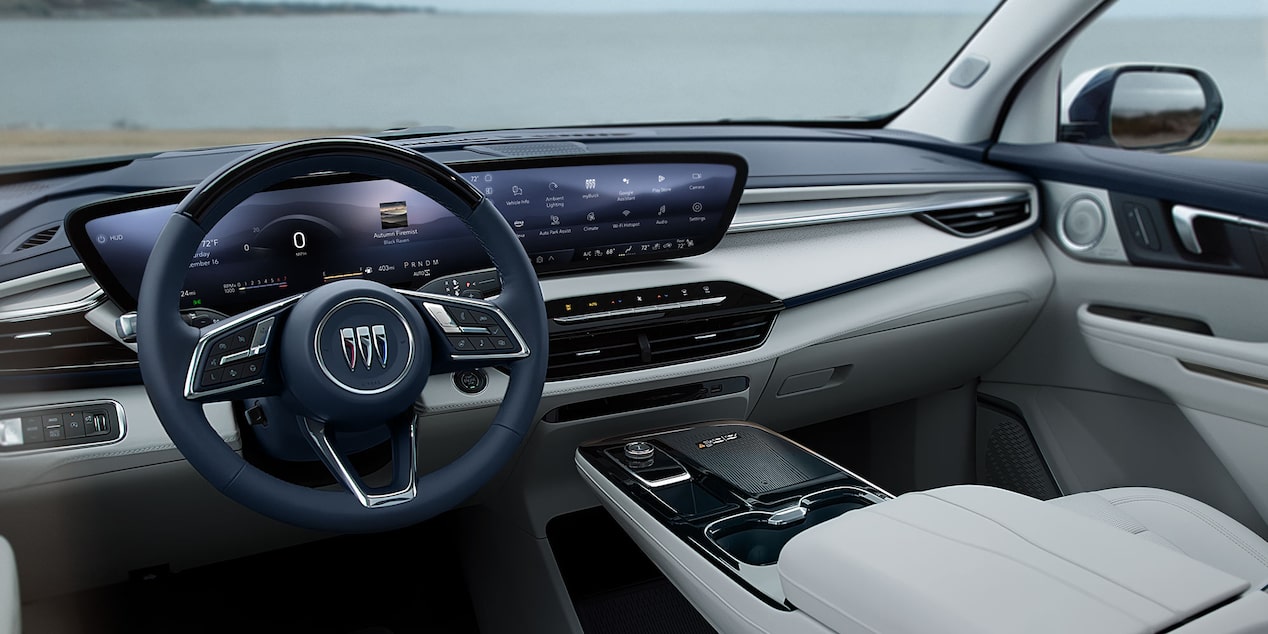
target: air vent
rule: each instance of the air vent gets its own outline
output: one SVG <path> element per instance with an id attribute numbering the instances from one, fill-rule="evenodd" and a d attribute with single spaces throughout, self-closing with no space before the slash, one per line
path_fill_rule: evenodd
<path id="1" fill-rule="evenodd" d="M 764 309 L 743 314 L 643 325 L 639 327 L 552 337 L 550 344 L 550 357 L 547 379 L 560 380 L 635 370 L 732 354 L 757 348 L 763 343 L 774 321 L 775 309 Z"/>
<path id="2" fill-rule="evenodd" d="M 57 235 L 57 231 L 62 229 L 61 224 L 54 224 L 50 227 L 45 227 L 38 231 L 33 233 L 27 237 L 15 247 L 14 251 L 21 251 L 24 249 L 32 249 L 47 242 Z"/>
<path id="3" fill-rule="evenodd" d="M 137 364 L 136 354 L 132 350 L 116 341 L 85 320 L 83 313 L 74 313 L 58 316 L 14 322 L 0 323 L 0 376 L 24 373 L 92 369 Z"/>
<path id="4" fill-rule="evenodd" d="M 572 154 L 585 154 L 588 150 L 584 144 L 573 141 L 562 141 L 558 142 L 535 142 L 505 143 L 469 146 L 464 149 L 479 153 L 502 157 L 514 157 L 518 158 Z"/>
<path id="5" fill-rule="evenodd" d="M 458 146 L 488 144 L 502 144 L 529 141 L 580 141 L 634 136 L 632 132 L 581 132 L 559 131 L 553 132 L 459 135 L 450 135 L 418 138 L 400 142 L 407 147 Z"/>
<path id="6" fill-rule="evenodd" d="M 1030 217 L 1030 207 L 1028 202 L 1012 202 L 1002 204 L 963 208 L 949 209 L 918 214 L 917 218 L 940 229 L 961 237 L 978 237 L 1023 222 Z"/>

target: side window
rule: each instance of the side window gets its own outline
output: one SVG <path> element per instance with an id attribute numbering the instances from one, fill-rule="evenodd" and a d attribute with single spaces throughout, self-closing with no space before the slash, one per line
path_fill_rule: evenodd
<path id="1" fill-rule="evenodd" d="M 1212 3 L 1195 0 L 1119 0 L 1073 41 L 1062 64 L 1062 139 L 1069 141 L 1168 152 L 1180 152 L 1193 156 L 1268 162 L 1268 4 L 1259 0 L 1221 0 Z M 1192 150 L 1205 133 L 1210 140 Z M 1217 94 L 1219 103 L 1211 104 L 1212 93 Z"/>

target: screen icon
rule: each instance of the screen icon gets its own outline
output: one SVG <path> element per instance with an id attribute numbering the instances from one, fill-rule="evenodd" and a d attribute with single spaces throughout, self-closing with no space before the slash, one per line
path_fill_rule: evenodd
<path id="1" fill-rule="evenodd" d="M 515 184 L 512 188 L 512 195 L 519 196 L 523 194 L 523 191 L 521 187 Z"/>
<path id="2" fill-rule="evenodd" d="M 694 202 L 692 205 L 692 211 L 698 213 L 702 211 L 703 207 L 702 203 L 698 202 Z"/>
<path id="3" fill-rule="evenodd" d="M 591 211 L 586 214 L 586 220 L 590 222 L 594 222 L 596 220 L 596 216 L 595 212 Z"/>
<path id="4" fill-rule="evenodd" d="M 550 223 L 552 226 L 556 226 L 560 224 L 560 217 L 556 215 L 551 215 L 550 218 Z"/>
<path id="5" fill-rule="evenodd" d="M 662 175 L 658 175 L 657 180 L 658 183 L 661 183 L 665 181 L 665 177 Z"/>
<path id="6" fill-rule="evenodd" d="M 388 202 L 380 203 L 380 219 L 382 229 L 397 229 L 404 228 L 408 225 L 407 206 L 405 201 Z"/>
<path id="7" fill-rule="evenodd" d="M 622 182 L 627 185 L 631 184 L 630 183 L 630 179 L 628 178 L 622 178 Z"/>
<path id="8" fill-rule="evenodd" d="M 702 174 L 700 173 L 692 173 L 691 176 L 692 180 L 698 180 L 702 179 Z"/>
<path id="9" fill-rule="evenodd" d="M 592 179 L 585 179 L 584 183 L 585 189 L 590 190 L 596 189 L 597 185 L 596 179 L 590 178 Z"/>

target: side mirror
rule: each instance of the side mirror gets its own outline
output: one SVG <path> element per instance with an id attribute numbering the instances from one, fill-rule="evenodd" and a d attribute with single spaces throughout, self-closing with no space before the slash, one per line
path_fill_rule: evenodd
<path id="1" fill-rule="evenodd" d="M 1213 79 L 1205 71 L 1190 67 L 1148 64 L 1120 64 L 1089 70 L 1080 75 L 1062 91 L 1060 139 L 1067 142 L 1160 152 L 1172 152 L 1195 149 L 1205 144 L 1214 132 L 1223 108 L 1221 95 Z"/>

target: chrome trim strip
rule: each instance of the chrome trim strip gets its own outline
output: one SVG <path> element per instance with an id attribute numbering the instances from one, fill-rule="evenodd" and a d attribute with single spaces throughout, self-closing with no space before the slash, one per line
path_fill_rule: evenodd
<path id="1" fill-rule="evenodd" d="M 692 300 L 624 309 L 620 309 L 595 313 L 554 318 L 554 322 L 562 324 L 633 315 L 713 305 L 723 302 L 727 299 L 726 295 L 698 300 Z"/>
<path id="2" fill-rule="evenodd" d="M 446 334 L 462 334 L 461 330 L 452 320 L 443 308 L 445 304 L 460 305 L 492 312 L 508 327 L 508 335 L 518 343 L 521 352 L 511 353 L 499 353 L 480 355 L 450 355 L 450 359 L 457 362 L 495 360 L 512 360 L 526 358 L 531 354 L 530 348 L 510 318 L 495 304 L 489 301 L 401 289 L 392 289 L 408 298 L 420 300 L 428 315 L 433 318 Z M 446 326 L 441 320 L 442 318 L 450 325 Z"/>
<path id="3" fill-rule="evenodd" d="M 31 368 L 22 368 L 0 369 L 0 375 L 10 375 L 22 373 L 37 373 L 67 370 L 92 369 L 99 369 L 117 367 L 134 367 L 140 364 L 138 361 L 115 361 L 111 362 L 90 363 L 70 365 L 46 366 Z"/>
<path id="4" fill-rule="evenodd" d="M 87 269 L 81 263 L 76 263 L 10 280 L 0 283 L 0 298 L 7 297 L 61 283 L 89 277 Z"/>
<path id="5" fill-rule="evenodd" d="M 415 498 L 417 493 L 417 449 L 416 432 L 417 418 L 409 423 L 408 443 L 409 449 L 408 484 L 398 491 L 376 494 L 368 493 L 362 488 L 353 472 L 334 448 L 323 423 L 306 418 L 304 426 L 323 461 L 331 472 L 347 490 L 353 494 L 361 505 L 368 509 L 389 507 L 407 502 Z"/>
<path id="6" fill-rule="evenodd" d="M 239 327 L 244 323 L 258 319 L 267 314 L 285 309 L 305 295 L 302 293 L 270 303 L 247 312 L 218 322 L 201 334 L 192 354 L 187 372 L 184 391 L 184 398 L 189 399 L 206 397 L 242 389 L 263 383 L 264 377 L 243 383 L 199 392 L 195 387 L 197 380 L 197 371 L 200 366 L 199 361 L 210 341 L 226 331 Z"/>
<path id="7" fill-rule="evenodd" d="M 78 401 L 25 407 L 0 411 L 0 417 L 6 417 L 10 415 L 21 415 L 26 412 L 54 409 L 88 407 L 107 405 L 113 405 L 119 422 L 119 437 L 112 439 L 64 446 L 0 452 L 0 460 L 10 456 L 20 456 L 104 446 L 121 442 L 125 438 L 127 429 L 126 416 L 123 407 L 119 402 L 112 399 L 103 399 L 90 401 Z"/>
<path id="8" fill-rule="evenodd" d="M 17 322 L 89 311 L 106 302 L 105 292 L 97 288 L 87 296 L 76 301 L 53 305 L 36 307 L 0 312 L 0 322 Z"/>
<path id="9" fill-rule="evenodd" d="M 1224 370 L 1201 364 L 1180 360 L 1180 364 L 1187 370 L 1210 377 L 1233 382 L 1250 387 L 1268 390 L 1268 379 Z"/>
<path id="10" fill-rule="evenodd" d="M 1268 231 L 1268 222 L 1247 218 L 1242 216 L 1181 205 L 1173 205 L 1172 210 L 1172 219 L 1180 241 L 1185 248 L 1192 253 L 1200 256 L 1203 252 L 1195 231 L 1194 224 L 1197 219 L 1205 219 L 1216 220 L 1238 225 Z"/>
<path id="11" fill-rule="evenodd" d="M 757 198 L 785 193 L 789 196 L 780 200 L 742 202 L 741 207 L 786 202 L 826 201 L 834 204 L 835 210 L 803 215 L 754 220 L 734 220 L 726 233 L 739 233 L 910 215 L 928 212 L 1021 202 L 1033 202 L 1030 190 L 1016 189 L 1018 185 L 1013 185 L 1011 193 L 998 191 L 1009 187 L 1000 183 L 996 192 L 980 191 L 991 185 L 978 185 L 978 191 L 951 193 L 940 187 L 925 194 L 890 194 L 890 198 L 917 198 L 919 202 L 911 200 L 889 205 L 878 203 L 876 199 L 888 197 L 881 193 L 864 197 L 856 195 L 861 191 L 871 191 L 876 188 L 857 189 L 848 186 L 837 188 L 839 195 L 835 197 L 808 197 L 804 199 L 796 198 L 798 188 L 759 189 L 745 190 L 745 198 Z M 828 188 L 814 188 L 817 195 Z M 1036 216 L 1032 208 L 1031 217 Z"/>
<path id="12" fill-rule="evenodd" d="M 267 347 L 268 339 L 275 321 L 275 317 L 269 317 L 259 322 L 254 330 L 251 344 L 247 349 L 224 356 L 220 359 L 219 365 L 223 366 L 259 353 Z"/>
<path id="13" fill-rule="evenodd" d="M 461 334 L 463 331 L 452 319 L 441 305 L 429 302 L 424 304 L 424 308 L 445 334 Z"/>

